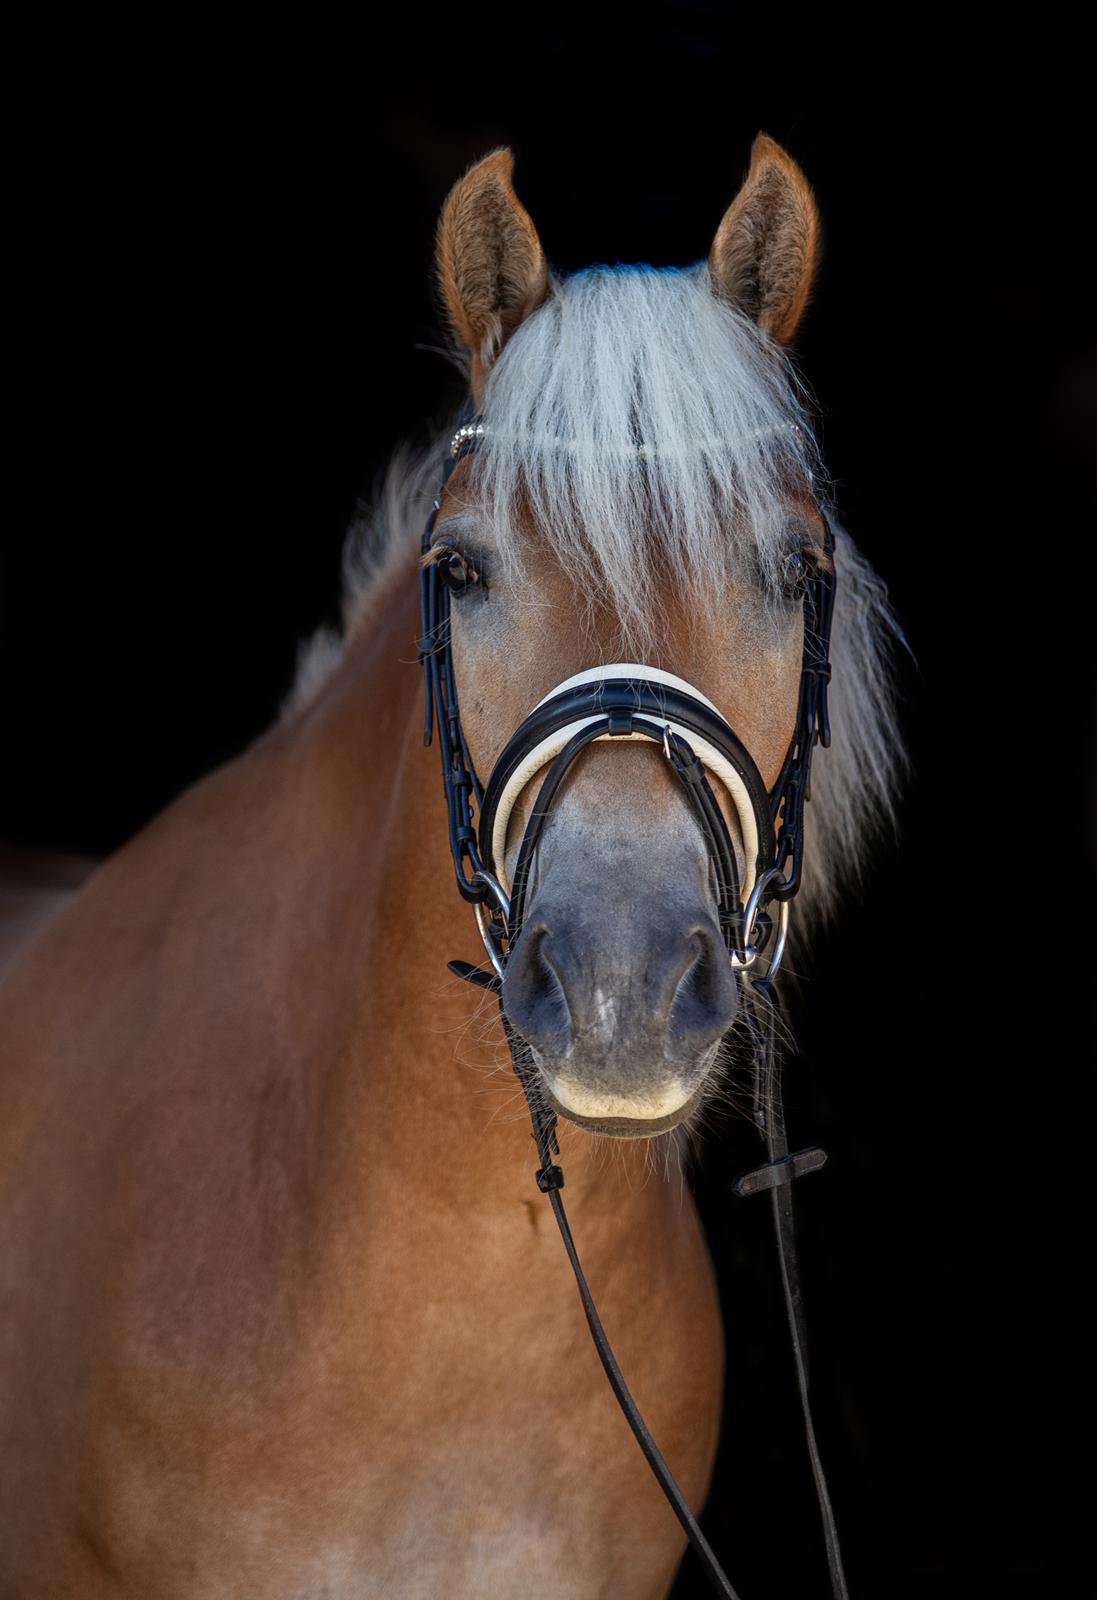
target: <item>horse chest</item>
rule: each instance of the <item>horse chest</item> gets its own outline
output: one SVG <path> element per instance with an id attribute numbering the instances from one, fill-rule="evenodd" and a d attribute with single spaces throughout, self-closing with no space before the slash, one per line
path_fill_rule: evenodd
<path id="1" fill-rule="evenodd" d="M 468 1268 L 450 1280 L 438 1259 L 430 1294 L 421 1285 L 402 1302 L 395 1284 L 378 1286 L 356 1327 L 342 1306 L 314 1310 L 308 1335 L 272 1360 L 209 1342 L 182 1367 L 147 1363 L 118 1377 L 88 1420 L 88 1461 L 77 1502 L 54 1544 L 59 1558 L 41 1593 L 137 1595 L 153 1600 L 258 1595 L 270 1600 L 387 1596 L 524 1597 L 534 1574 L 552 1563 L 555 1593 L 578 1600 L 611 1593 L 662 1595 L 681 1551 L 678 1531 L 619 1415 L 570 1296 L 554 1293 L 540 1312 L 533 1299 L 546 1274 L 534 1256 L 523 1297 L 466 1281 Z M 719 1325 L 681 1291 L 680 1262 L 662 1305 L 655 1299 L 633 1311 L 611 1291 L 630 1366 L 685 1479 L 703 1485 L 709 1460 L 719 1384 Z M 414 1258 L 404 1257 L 405 1275 L 418 1284 Z"/>

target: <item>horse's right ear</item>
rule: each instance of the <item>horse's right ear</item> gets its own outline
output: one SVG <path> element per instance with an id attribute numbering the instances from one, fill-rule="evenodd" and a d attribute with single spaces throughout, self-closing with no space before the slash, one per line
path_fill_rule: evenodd
<path id="1" fill-rule="evenodd" d="M 502 147 L 480 160 L 454 185 L 443 206 L 437 228 L 435 267 L 438 285 L 450 323 L 471 356 L 470 384 L 477 409 L 481 404 L 484 379 L 509 336 L 544 301 L 549 289 L 549 270 L 533 222 L 514 194 L 511 179 L 514 163 L 510 150 Z"/>

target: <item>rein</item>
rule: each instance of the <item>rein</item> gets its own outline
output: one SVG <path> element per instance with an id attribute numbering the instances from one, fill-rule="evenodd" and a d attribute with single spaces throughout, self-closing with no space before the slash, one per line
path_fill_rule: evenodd
<path id="1" fill-rule="evenodd" d="M 817 501 L 825 526 L 826 566 L 816 566 L 805 584 L 803 652 L 795 728 L 778 778 L 770 791 L 746 748 L 714 705 L 684 680 L 646 665 L 614 664 L 575 675 L 551 691 L 518 727 L 483 785 L 470 755 L 460 720 L 451 648 L 450 595 L 435 562 L 421 567 L 421 658 L 426 682 L 425 744 L 437 737 L 447 806 L 450 849 L 458 890 L 472 906 L 491 968 L 454 960 L 447 965 L 457 976 L 496 994 L 513 1066 L 527 1100 L 538 1157 L 537 1186 L 550 1199 L 599 1357 L 632 1432 L 717 1593 L 739 1600 L 639 1414 L 605 1335 L 581 1266 L 564 1207 L 555 1114 L 543 1097 L 530 1049 L 508 1020 L 501 991 L 507 962 L 521 933 L 530 871 L 556 791 L 573 761 L 595 739 L 644 739 L 659 743 L 701 826 L 715 874 L 719 922 L 732 967 L 738 972 L 754 1063 L 752 1112 L 767 1159 L 732 1183 L 738 1197 L 769 1192 L 792 1349 L 834 1600 L 849 1600 L 835 1523 L 815 1435 L 809 1400 L 807 1343 L 792 1206 L 792 1180 L 823 1166 L 827 1154 L 815 1146 L 790 1153 L 785 1130 L 777 1033 L 778 997 L 774 981 L 783 956 L 791 901 L 801 884 L 804 816 L 814 744 L 829 745 L 829 643 L 835 591 L 835 531 L 825 508 Z M 548 769 L 521 842 L 512 884 L 504 867 L 507 824 L 522 789 L 546 765 Z M 486 434 L 485 422 L 466 405 L 443 471 L 443 487 L 457 464 Z M 743 868 L 710 779 L 715 778 L 731 797 L 744 846 Z M 439 493 L 423 534 L 422 552 L 428 555 L 440 504 Z"/>

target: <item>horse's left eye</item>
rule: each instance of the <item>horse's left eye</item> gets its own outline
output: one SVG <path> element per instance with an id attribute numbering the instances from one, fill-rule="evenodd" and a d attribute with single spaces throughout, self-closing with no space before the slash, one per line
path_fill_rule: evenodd
<path id="1" fill-rule="evenodd" d="M 784 593 L 790 601 L 802 597 L 814 567 L 814 562 L 810 552 L 803 548 L 791 552 L 786 558 L 782 576 L 782 585 Z"/>

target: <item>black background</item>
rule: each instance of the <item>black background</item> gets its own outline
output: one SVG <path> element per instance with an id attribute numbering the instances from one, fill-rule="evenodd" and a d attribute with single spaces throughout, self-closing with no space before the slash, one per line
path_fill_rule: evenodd
<path id="1" fill-rule="evenodd" d="M 7 258 L 8 518 L 3 550 L 3 836 L 15 843 L 97 853 L 115 848 L 185 785 L 263 730 L 290 685 L 298 639 L 337 614 L 339 547 L 356 505 L 398 438 L 434 423 L 460 396 L 459 378 L 441 357 L 429 277 L 434 224 L 446 191 L 471 162 L 502 143 L 516 152 L 516 184 L 555 266 L 699 260 L 746 170 L 753 135 L 764 129 L 800 162 L 820 201 L 826 250 L 798 359 L 820 402 L 823 445 L 844 522 L 886 579 L 918 664 L 904 679 L 903 721 L 914 764 L 898 841 L 880 851 L 867 888 L 821 945 L 797 1023 L 804 1053 L 789 1089 L 792 1142 L 822 1142 L 832 1163 L 798 1193 L 819 1427 L 855 1597 L 1093 1596 L 1090 1270 L 1093 819 L 1092 667 L 1097 389 L 1092 123 L 1069 69 L 1082 47 L 1049 19 L 1009 50 L 897 16 L 849 36 L 806 38 L 782 11 L 751 36 L 728 8 L 684 3 L 619 14 L 559 7 L 517 34 L 515 13 L 418 12 L 322 42 L 157 24 L 157 33 L 95 29 L 30 41 L 11 58 Z M 746 1147 L 712 1151 L 701 1186 L 729 1323 L 729 1424 L 705 1524 L 744 1600 L 828 1592 L 762 1203 L 728 1202 L 726 1176 L 756 1158 Z M 675 1596 L 703 1592 L 688 1559 Z"/>

